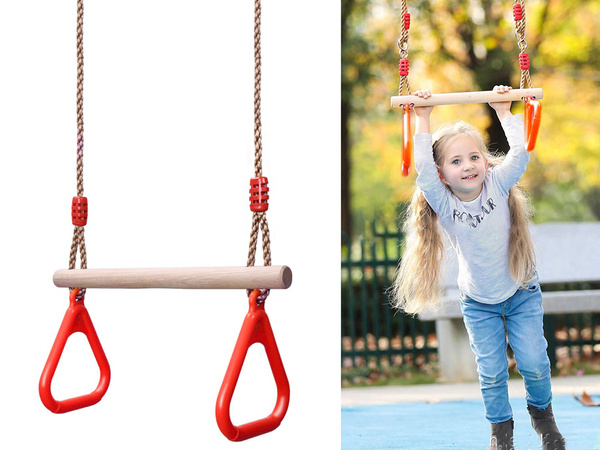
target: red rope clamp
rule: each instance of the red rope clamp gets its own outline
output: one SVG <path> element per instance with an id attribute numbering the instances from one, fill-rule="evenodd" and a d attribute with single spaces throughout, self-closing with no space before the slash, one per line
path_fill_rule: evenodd
<path id="1" fill-rule="evenodd" d="M 521 52 L 519 55 L 519 61 L 521 70 L 528 70 L 530 69 L 530 65 L 529 56 L 527 52 Z"/>
<path id="2" fill-rule="evenodd" d="M 254 290 L 249 297 L 249 311 L 245 318 L 220 390 L 218 396 L 216 406 L 216 419 L 220 430 L 230 441 L 242 441 L 272 431 L 278 427 L 286 414 L 289 405 L 290 389 L 287 377 L 276 343 L 268 317 L 264 309 L 264 303 L 257 305 L 257 298 L 260 293 L 260 290 Z M 256 343 L 260 343 L 264 346 L 277 388 L 277 401 L 271 414 L 265 418 L 237 426 L 233 425 L 230 416 L 230 403 L 249 347 Z"/>
<path id="3" fill-rule="evenodd" d="M 514 4 L 513 7 L 513 18 L 515 22 L 522 20 L 523 16 L 522 6 L 519 4 Z"/>
<path id="4" fill-rule="evenodd" d="M 525 110 L 524 119 L 526 143 L 526 148 L 528 152 L 534 150 L 537 137 L 541 121 L 541 111 L 542 109 L 541 104 L 536 98 L 528 97 L 525 101 Z"/>
<path id="5" fill-rule="evenodd" d="M 72 221 L 73 225 L 78 226 L 84 226 L 87 224 L 88 212 L 88 201 L 86 197 L 73 197 L 72 202 Z"/>
<path id="6" fill-rule="evenodd" d="M 410 13 L 404 13 L 403 18 L 404 25 L 404 29 L 408 30 L 410 27 Z"/>
<path id="7" fill-rule="evenodd" d="M 403 112 L 403 139 L 402 162 L 402 176 L 408 176 L 410 171 L 411 163 L 411 130 L 410 105 L 404 105 Z"/>
<path id="8" fill-rule="evenodd" d="M 250 179 L 250 198 L 249 196 L 250 203 L 250 207 L 251 211 L 258 212 L 268 211 L 268 204 L 269 194 L 268 181 L 267 177 L 255 177 Z"/>
<path id="9" fill-rule="evenodd" d="M 99 402 L 107 391 L 110 381 L 110 367 L 95 330 L 88 312 L 84 305 L 84 298 L 79 301 L 75 298 L 79 290 L 74 288 L 70 293 L 70 305 L 65 315 L 42 373 L 39 384 L 39 392 L 42 403 L 53 413 L 64 413 L 93 405 Z M 51 392 L 51 383 L 66 343 L 69 337 L 76 332 L 83 332 L 87 338 L 100 369 L 100 379 L 96 388 L 92 393 L 60 401 L 55 400 Z"/>
<path id="10" fill-rule="evenodd" d="M 399 75 L 402 76 L 408 76 L 409 72 L 409 60 L 404 58 L 405 59 L 401 59 L 399 63 Z"/>

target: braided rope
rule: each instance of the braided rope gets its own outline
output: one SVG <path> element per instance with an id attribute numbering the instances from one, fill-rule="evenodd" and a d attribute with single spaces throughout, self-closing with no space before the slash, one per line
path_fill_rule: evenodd
<path id="1" fill-rule="evenodd" d="M 77 192 L 78 196 L 83 196 L 84 189 L 83 186 L 83 151 L 84 143 L 83 96 L 84 68 L 83 39 L 83 17 L 84 11 L 83 0 L 78 0 L 77 3 L 77 87 L 77 173 Z"/>
<path id="2" fill-rule="evenodd" d="M 399 50 L 400 59 L 408 59 L 408 51 L 409 29 L 405 27 L 403 22 L 403 26 L 401 28 L 401 35 L 397 42 Z M 408 79 L 408 75 L 401 75 L 400 80 L 398 92 L 401 97 L 403 95 L 403 91 L 405 87 L 408 95 L 412 94 Z M 401 5 L 401 16 L 404 18 L 408 13 L 407 0 L 402 0 Z"/>
<path id="3" fill-rule="evenodd" d="M 261 14 L 261 4 L 260 0 L 255 0 L 254 3 L 254 176 L 258 177 L 262 176 L 262 132 L 260 95 L 261 93 L 261 55 L 260 36 Z M 252 214 L 252 229 L 250 233 L 250 244 L 248 250 L 248 256 L 247 267 L 254 266 L 256 259 L 256 249 L 259 231 L 262 232 L 262 245 L 264 265 L 271 266 L 271 240 L 266 213 L 254 211 Z M 260 304 L 264 302 L 269 294 L 268 289 L 261 292 L 256 302 Z"/>
<path id="4" fill-rule="evenodd" d="M 251 237 L 247 266 L 254 266 L 255 260 L 259 229 L 262 231 L 262 244 L 264 264 L 266 266 L 271 266 L 270 237 L 267 220 L 266 216 L 264 212 L 257 212 L 253 213 Z"/>
<path id="5" fill-rule="evenodd" d="M 255 61 L 254 80 L 254 144 L 255 148 L 254 169 L 255 177 L 262 177 L 262 135 L 261 112 L 261 0 L 255 0 L 254 7 L 254 57 Z M 254 266 L 256 257 L 256 250 L 259 232 L 262 231 L 262 245 L 264 265 L 271 266 L 270 235 L 266 214 L 265 212 L 259 212 L 253 211 L 252 224 L 248 256 L 247 266 Z M 256 300 L 259 305 L 264 302 L 269 293 L 269 290 L 263 290 Z"/>
<path id="6" fill-rule="evenodd" d="M 77 183 L 77 195 L 82 198 L 84 194 L 83 174 L 84 125 L 83 112 L 83 94 L 84 72 L 83 37 L 83 23 L 84 9 L 83 0 L 77 0 L 77 27 L 76 31 L 77 37 L 77 100 L 76 104 L 77 112 L 77 167 L 76 171 Z M 80 254 L 80 265 L 81 269 L 87 269 L 87 255 L 85 243 L 84 226 L 75 226 L 73 236 L 73 241 L 71 247 L 69 263 L 69 270 L 75 269 L 78 249 Z M 85 289 L 81 289 L 76 298 L 81 299 L 85 294 Z"/>
<path id="7" fill-rule="evenodd" d="M 521 10 L 521 14 L 522 18 L 519 20 L 515 20 L 515 32 L 517 39 L 517 43 L 521 53 L 525 51 L 527 47 L 526 36 L 525 38 L 526 30 L 526 17 L 525 0 L 514 0 L 514 5 L 519 5 Z M 531 81 L 529 69 L 521 69 L 520 86 L 521 89 L 525 89 L 526 85 L 530 88 L 532 88 L 532 83 Z"/>
<path id="8" fill-rule="evenodd" d="M 255 159 L 254 163 L 255 167 L 255 176 L 258 177 L 262 175 L 262 135 L 261 112 L 261 4 L 260 0 L 255 0 L 254 33 L 254 57 L 255 61 L 254 80 L 254 133 Z"/>

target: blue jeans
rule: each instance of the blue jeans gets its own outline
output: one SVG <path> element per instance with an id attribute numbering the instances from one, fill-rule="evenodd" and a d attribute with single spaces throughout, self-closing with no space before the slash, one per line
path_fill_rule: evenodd
<path id="1" fill-rule="evenodd" d="M 546 409 L 551 401 L 550 363 L 547 354 L 547 343 L 543 331 L 543 315 L 541 291 L 537 279 L 526 288 L 520 288 L 513 296 L 501 303 L 491 305 L 478 302 L 463 294 L 461 296 L 461 307 L 472 350 L 475 353 L 486 417 L 492 424 L 509 420 L 513 416 L 508 396 L 508 374 L 507 337 L 516 359 L 518 371 L 524 379 L 527 403 L 540 409 Z"/>

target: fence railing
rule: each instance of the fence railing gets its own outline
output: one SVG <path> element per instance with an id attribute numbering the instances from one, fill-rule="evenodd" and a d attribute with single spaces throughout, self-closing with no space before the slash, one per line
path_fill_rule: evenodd
<path id="1" fill-rule="evenodd" d="M 342 236 L 342 367 L 373 366 L 398 366 L 403 364 L 418 365 L 429 362 L 437 353 L 437 343 L 434 323 L 421 321 L 392 309 L 389 304 L 386 293 L 392 282 L 399 258 L 402 235 L 397 230 L 379 229 L 373 221 L 370 229 L 369 238 L 351 242 L 347 235 Z"/>
<path id="2" fill-rule="evenodd" d="M 582 313 L 578 314 L 544 315 L 544 325 L 545 335 L 548 342 L 548 352 L 552 367 L 562 369 L 564 364 L 572 364 L 581 361 L 597 361 L 600 357 L 600 313 Z M 557 291 L 594 290 L 600 289 L 600 282 L 596 281 L 582 282 L 547 284 L 540 284 L 543 292 Z"/>
<path id="3" fill-rule="evenodd" d="M 437 342 L 435 322 L 422 321 L 394 310 L 389 304 L 386 290 L 391 286 L 401 254 L 402 233 L 394 229 L 382 228 L 372 221 L 365 237 L 351 241 L 347 235 L 342 234 L 341 327 L 342 340 L 341 357 L 342 368 L 400 366 L 405 364 L 417 367 L 437 359 Z M 545 316 L 545 329 L 549 347 L 549 354 L 553 367 L 565 360 L 582 359 L 594 360 L 600 358 L 600 313 Z M 564 289 L 590 289 L 590 286 L 542 286 L 542 290 Z"/>

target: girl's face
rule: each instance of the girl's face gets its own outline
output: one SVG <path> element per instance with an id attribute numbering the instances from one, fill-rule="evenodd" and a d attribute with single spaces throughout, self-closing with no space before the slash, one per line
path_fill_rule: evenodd
<path id="1" fill-rule="evenodd" d="M 461 201 L 471 201 L 476 199 L 481 192 L 487 168 L 487 161 L 483 156 L 479 148 L 475 142 L 471 137 L 464 135 L 460 135 L 448 143 L 443 150 L 443 157 L 441 167 L 439 171 L 441 179 Z"/>

